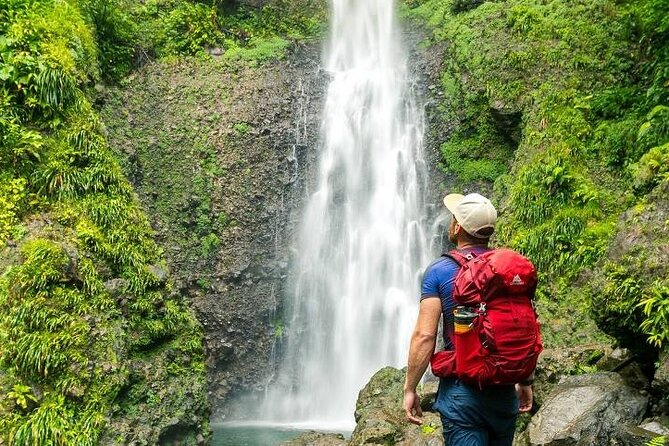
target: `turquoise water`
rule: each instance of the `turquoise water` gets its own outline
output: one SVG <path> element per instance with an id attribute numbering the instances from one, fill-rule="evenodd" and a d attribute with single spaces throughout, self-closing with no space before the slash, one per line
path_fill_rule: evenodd
<path id="1" fill-rule="evenodd" d="M 238 426 L 220 425 L 214 425 L 212 446 L 272 446 L 279 445 L 283 442 L 294 438 L 303 432 L 303 430 L 285 429 L 274 427 Z"/>

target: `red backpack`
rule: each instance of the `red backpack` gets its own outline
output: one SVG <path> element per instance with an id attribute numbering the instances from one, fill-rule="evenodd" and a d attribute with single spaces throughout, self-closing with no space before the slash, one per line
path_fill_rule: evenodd
<path id="1" fill-rule="evenodd" d="M 464 254 L 456 250 L 445 254 L 461 266 L 455 278 L 453 289 L 453 298 L 457 305 L 467 306 L 474 314 L 470 325 L 463 330 L 454 330 L 451 338 L 455 351 L 439 351 L 431 357 L 432 374 L 443 377 L 456 377 L 464 382 L 480 386 L 512 384 L 527 380 L 535 369 L 538 357 L 543 349 L 538 322 L 533 300 L 537 284 L 537 273 L 531 261 L 510 249 L 496 249 L 476 256 L 472 253 Z"/>

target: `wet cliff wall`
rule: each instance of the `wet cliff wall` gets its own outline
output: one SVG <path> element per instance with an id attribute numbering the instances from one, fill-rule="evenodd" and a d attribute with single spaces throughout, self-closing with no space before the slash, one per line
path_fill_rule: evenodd
<path id="1" fill-rule="evenodd" d="M 103 114 L 110 141 L 124 160 L 124 170 L 133 183 L 156 231 L 179 290 L 189 297 L 203 326 L 210 399 L 216 418 L 230 411 L 223 403 L 234 396 L 251 391 L 261 392 L 270 378 L 282 333 L 281 302 L 290 256 L 289 248 L 318 144 L 320 119 L 326 76 L 319 66 L 320 43 L 297 45 L 282 59 L 261 64 L 232 64 L 214 59 L 204 61 L 195 59 L 150 64 L 130 79 L 122 89 L 110 90 L 106 96 Z"/>

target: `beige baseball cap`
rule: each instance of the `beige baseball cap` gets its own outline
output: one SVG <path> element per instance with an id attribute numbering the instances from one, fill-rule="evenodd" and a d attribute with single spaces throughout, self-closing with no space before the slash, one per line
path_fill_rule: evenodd
<path id="1" fill-rule="evenodd" d="M 453 214 L 459 224 L 467 233 L 475 237 L 484 239 L 489 238 L 494 230 L 497 217 L 497 212 L 495 208 L 488 199 L 477 193 L 473 193 L 465 196 L 458 194 L 450 194 L 444 197 L 443 201 L 448 210 Z"/>

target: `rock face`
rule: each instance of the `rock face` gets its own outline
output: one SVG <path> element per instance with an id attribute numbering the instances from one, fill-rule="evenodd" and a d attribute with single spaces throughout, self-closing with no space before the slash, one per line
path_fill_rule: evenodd
<path id="1" fill-rule="evenodd" d="M 620 376 L 614 373 L 601 373 L 590 375 L 582 375 L 567 377 L 560 382 L 530 423 L 528 430 L 529 444 L 533 446 L 554 445 L 575 445 L 579 446 L 607 444 L 624 424 L 639 424 L 646 409 L 648 398 L 625 384 Z"/>
<path id="2" fill-rule="evenodd" d="M 122 91 L 111 91 L 105 99 L 102 115 L 108 130 L 110 143 L 123 159 L 125 173 L 132 180 L 165 252 L 178 289 L 190 298 L 204 328 L 210 398 L 215 418 L 224 418 L 232 409 L 224 404 L 236 394 L 262 390 L 269 377 L 282 333 L 280 304 L 289 258 L 289 248 L 304 193 L 317 143 L 326 75 L 319 67 L 319 45 L 297 46 L 286 59 L 257 66 L 240 62 L 208 61 L 159 62 L 146 67 L 132 79 Z"/>
<path id="3" fill-rule="evenodd" d="M 350 441 L 349 445 L 374 445 L 439 446 L 443 445 L 443 439 L 440 418 L 435 412 L 424 412 L 423 425 L 419 426 L 410 424 L 405 421 L 402 407 L 405 372 L 391 367 L 386 367 L 375 374 L 367 385 L 360 392 L 356 406 L 355 417 L 357 424 Z"/>
<path id="4" fill-rule="evenodd" d="M 295 47 L 286 59 L 257 66 L 219 60 L 209 61 L 162 62 L 149 65 L 130 79 L 123 90 L 113 90 L 101 96 L 103 119 L 107 127 L 110 144 L 122 158 L 125 173 L 132 181 L 165 252 L 179 291 L 190 296 L 204 329 L 210 399 L 215 418 L 253 416 L 248 409 L 256 406 L 281 354 L 283 331 L 282 310 L 285 280 L 291 259 L 290 248 L 311 175 L 316 173 L 315 155 L 317 150 L 327 75 L 320 67 L 321 45 L 311 44 Z M 449 127 L 437 118 L 437 102 L 426 99 L 427 114 L 440 123 L 426 139 L 427 165 L 436 166 L 438 143 Z M 435 77 L 420 85 L 438 84 L 440 52 L 432 50 L 428 56 L 412 54 L 418 62 L 412 67 L 419 75 L 429 73 Z M 247 400 L 231 404 L 240 395 L 250 395 Z"/>
<path id="5" fill-rule="evenodd" d="M 664 350 L 660 356 L 659 361 L 659 366 L 655 372 L 653 382 L 652 380 L 653 404 L 653 411 L 658 414 L 669 415 L 669 351 Z"/>
<path id="6" fill-rule="evenodd" d="M 310 431 L 299 436 L 292 440 L 282 443 L 282 446 L 344 446 L 348 444 L 343 435 L 338 434 Z"/>

